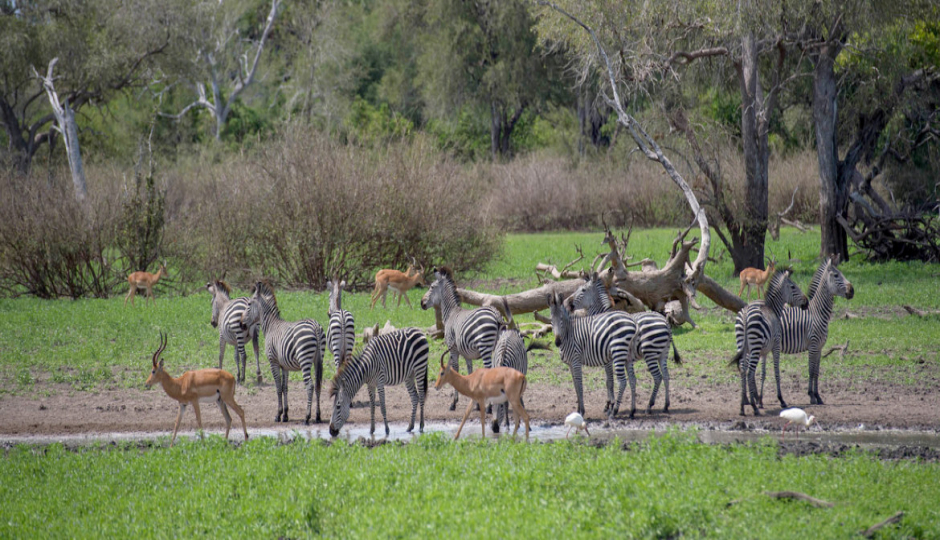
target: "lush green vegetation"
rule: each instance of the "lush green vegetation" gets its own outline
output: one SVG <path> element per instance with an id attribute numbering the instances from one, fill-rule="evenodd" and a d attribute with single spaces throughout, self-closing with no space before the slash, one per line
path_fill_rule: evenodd
<path id="1" fill-rule="evenodd" d="M 170 373 L 216 365 L 218 354 L 217 332 L 209 325 L 210 297 L 206 291 L 177 297 L 165 289 L 158 292 L 157 304 L 123 308 L 123 298 L 48 301 L 32 298 L 0 299 L 0 370 L 4 391 L 48 391 L 36 380 L 67 383 L 78 389 L 139 386 L 144 379 L 160 329 L 170 332 L 170 344 L 165 356 Z M 853 300 L 836 299 L 837 315 L 847 310 L 862 315 L 858 318 L 832 321 L 829 340 L 833 345 L 851 341 L 850 352 L 840 364 L 826 364 L 831 373 L 848 375 L 877 373 L 901 382 L 916 380 L 917 361 L 937 362 L 940 345 L 936 316 L 909 317 L 898 308 L 903 303 L 923 309 L 940 309 L 940 283 L 935 266 L 917 263 L 876 265 L 851 261 L 841 267 L 857 289 Z M 581 245 L 587 258 L 578 265 L 589 265 L 594 253 L 600 251 L 600 232 L 509 235 L 502 254 L 482 273 L 457 277 L 459 282 L 502 293 L 522 290 L 538 285 L 532 268 L 540 261 L 563 265 L 576 257 L 575 245 Z M 733 349 L 733 315 L 700 296 L 699 301 L 708 310 L 692 313 L 701 329 L 679 328 L 675 340 L 687 362 L 680 370 L 731 380 L 736 375 L 723 365 Z M 369 292 L 349 293 L 344 296 L 344 307 L 355 313 L 357 330 L 389 320 L 396 327 L 433 325 L 433 314 L 417 307 L 424 289 L 411 290 L 412 309 L 388 301 L 388 309 L 369 310 Z M 817 263 L 812 259 L 819 236 L 785 229 L 779 242 L 770 242 L 769 247 L 781 260 L 789 255 L 803 261 L 794 264 L 797 282 L 806 287 Z M 325 324 L 328 299 L 326 292 L 280 291 L 277 296 L 284 318 L 291 320 L 310 316 Z M 662 229 L 633 231 L 629 251 L 636 260 L 649 256 L 662 264 L 675 231 Z M 534 352 L 530 379 L 537 383 L 567 384 L 570 378 L 554 352 Z M 718 255 L 719 263 L 708 266 L 708 272 L 730 290 L 738 291 L 729 257 Z M 232 347 L 228 347 L 224 366 L 232 371 Z M 600 374 L 588 371 L 589 385 L 598 385 Z M 262 357 L 262 374 L 269 379 L 269 370 Z M 444 350 L 434 341 L 432 357 Z M 327 362 L 326 376 L 332 376 L 331 362 Z M 522 316 L 520 321 L 532 321 L 531 316 Z M 650 382 L 641 376 L 640 385 Z"/>
<path id="2" fill-rule="evenodd" d="M 884 530 L 881 537 L 930 537 L 940 533 L 940 519 L 933 504 L 940 498 L 940 465 L 911 462 L 880 462 L 862 454 L 840 459 L 821 457 L 778 457 L 776 443 L 725 447 L 696 444 L 690 434 L 674 433 L 623 449 L 615 442 L 601 448 L 575 443 L 462 442 L 455 445 L 442 434 L 423 435 L 410 444 L 387 444 L 371 449 L 358 445 L 298 440 L 286 445 L 268 437 L 233 446 L 214 436 L 203 442 L 184 441 L 173 448 L 154 447 L 86 448 L 71 452 L 58 445 L 40 448 L 16 447 L 0 458 L 0 494 L 5 502 L 0 511 L 0 537 L 16 537 L 35 532 L 46 538 L 65 537 L 381 537 L 617 537 L 640 538 L 692 537 L 805 538 L 810 530 L 815 538 L 846 538 L 901 510 L 906 512 L 901 525 Z M 805 503 L 770 499 L 764 491 L 796 490 L 836 504 L 831 508 L 815 508 Z"/>

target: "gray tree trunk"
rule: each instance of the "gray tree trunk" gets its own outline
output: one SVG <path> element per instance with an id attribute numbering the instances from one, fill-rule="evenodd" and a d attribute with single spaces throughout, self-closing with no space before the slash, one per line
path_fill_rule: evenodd
<path id="1" fill-rule="evenodd" d="M 839 171 L 839 162 L 837 136 L 837 93 L 834 62 L 842 47 L 839 42 L 827 44 L 821 49 L 816 61 L 813 79 L 813 114 L 816 136 L 820 186 L 820 223 L 821 235 L 820 256 L 838 256 L 841 261 L 848 260 L 847 234 L 838 221 L 846 206 L 847 188 Z"/>

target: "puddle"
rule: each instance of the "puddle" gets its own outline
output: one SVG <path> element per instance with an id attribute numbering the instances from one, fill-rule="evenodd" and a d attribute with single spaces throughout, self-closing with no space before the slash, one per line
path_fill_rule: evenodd
<path id="1" fill-rule="evenodd" d="M 940 449 L 940 433 L 924 431 L 883 430 L 873 431 L 851 430 L 816 430 L 801 432 L 799 441 L 824 445 L 841 445 L 871 448 L 900 447 L 904 446 Z M 169 436 L 171 431 L 157 432 L 126 432 L 21 436 L 0 434 L 0 446 L 23 444 L 39 445 L 57 442 L 72 445 L 151 440 Z M 361 439 L 380 441 L 384 440 L 409 442 L 419 435 L 416 428 L 414 433 L 406 433 L 407 423 L 390 422 L 390 435 L 384 437 L 382 423 L 378 422 L 376 438 L 369 435 L 369 424 L 346 424 L 338 437 L 351 442 Z M 780 438 L 779 431 L 764 430 L 704 429 L 697 430 L 697 438 L 704 444 L 730 444 L 756 441 L 764 437 Z M 251 438 L 270 437 L 285 441 L 297 438 L 330 440 L 328 423 L 301 428 L 257 428 L 249 430 Z M 666 429 L 649 428 L 631 429 L 617 427 L 605 428 L 599 423 L 591 428 L 591 441 L 606 441 L 616 437 L 625 442 L 642 441 L 649 437 L 666 433 Z M 531 423 L 530 441 L 551 441 L 564 439 L 568 430 L 565 425 Z M 454 435 L 459 427 L 459 422 L 428 422 L 425 427 L 425 433 L 439 432 Z M 481 438 L 479 423 L 467 422 L 460 438 Z M 511 437 L 511 429 L 494 435 L 487 425 L 487 438 Z M 229 438 L 234 441 L 242 441 L 242 433 L 233 427 Z M 197 438 L 195 430 L 180 431 L 179 438 Z M 795 435 L 788 430 L 785 441 L 796 441 Z M 520 427 L 518 440 L 524 437 L 524 427 Z M 571 437 L 586 437 L 583 433 L 576 435 L 572 429 Z M 213 429 L 206 433 L 221 434 L 221 430 Z"/>

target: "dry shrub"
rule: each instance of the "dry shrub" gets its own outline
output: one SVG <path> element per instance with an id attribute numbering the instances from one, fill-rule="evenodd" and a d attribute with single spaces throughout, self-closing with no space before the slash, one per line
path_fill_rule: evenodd
<path id="1" fill-rule="evenodd" d="M 340 144 L 310 129 L 294 127 L 251 157 L 242 156 L 199 173 L 205 180 L 187 188 L 196 201 L 191 212 L 173 225 L 175 237 L 190 245 L 190 262 L 212 276 L 226 272 L 229 279 L 243 282 L 262 275 L 274 278 L 280 285 L 321 287 L 336 273 L 358 286 L 370 284 L 375 270 L 382 267 L 403 268 L 407 254 L 428 265 L 446 263 L 463 270 L 479 269 L 496 253 L 498 237 L 479 212 L 480 182 L 472 182 L 458 165 L 442 156 L 420 137 L 413 142 L 396 144 L 378 150 Z"/>
<path id="2" fill-rule="evenodd" d="M 114 261 L 109 257 L 116 238 L 116 208 L 109 196 L 92 191 L 85 206 L 75 201 L 68 172 L 64 171 L 49 182 L 5 173 L 0 175 L 0 190 L 4 195 L 0 200 L 0 291 L 9 297 L 28 293 L 41 298 L 96 296 L 106 298 L 120 281 L 113 268 Z"/>

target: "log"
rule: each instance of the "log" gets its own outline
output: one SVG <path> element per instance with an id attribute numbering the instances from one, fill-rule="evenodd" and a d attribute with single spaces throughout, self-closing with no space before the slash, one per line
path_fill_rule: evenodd
<path id="1" fill-rule="evenodd" d="M 472 305 L 493 307 L 505 316 L 503 304 L 504 297 L 508 304 L 512 314 L 528 313 L 548 309 L 548 297 L 556 293 L 568 298 L 584 282 L 580 280 L 568 280 L 558 282 L 548 283 L 537 288 L 518 293 L 501 296 L 459 288 L 456 290 L 462 302 Z"/>
<path id="2" fill-rule="evenodd" d="M 697 291 L 703 294 L 714 302 L 719 306 L 736 313 L 748 304 L 744 300 L 725 289 L 707 275 L 702 274 L 698 282 Z"/>
<path id="3" fill-rule="evenodd" d="M 871 537 L 879 530 L 889 525 L 900 522 L 904 515 L 904 511 L 898 511 L 897 513 L 883 521 L 869 528 L 864 531 L 860 531 L 859 534 L 867 538 Z"/>
<path id="4" fill-rule="evenodd" d="M 815 498 L 800 492 L 790 491 L 783 491 L 779 492 L 765 492 L 766 495 L 772 498 L 783 499 L 793 499 L 805 501 L 817 507 L 833 507 L 834 503 L 818 499 Z"/>

